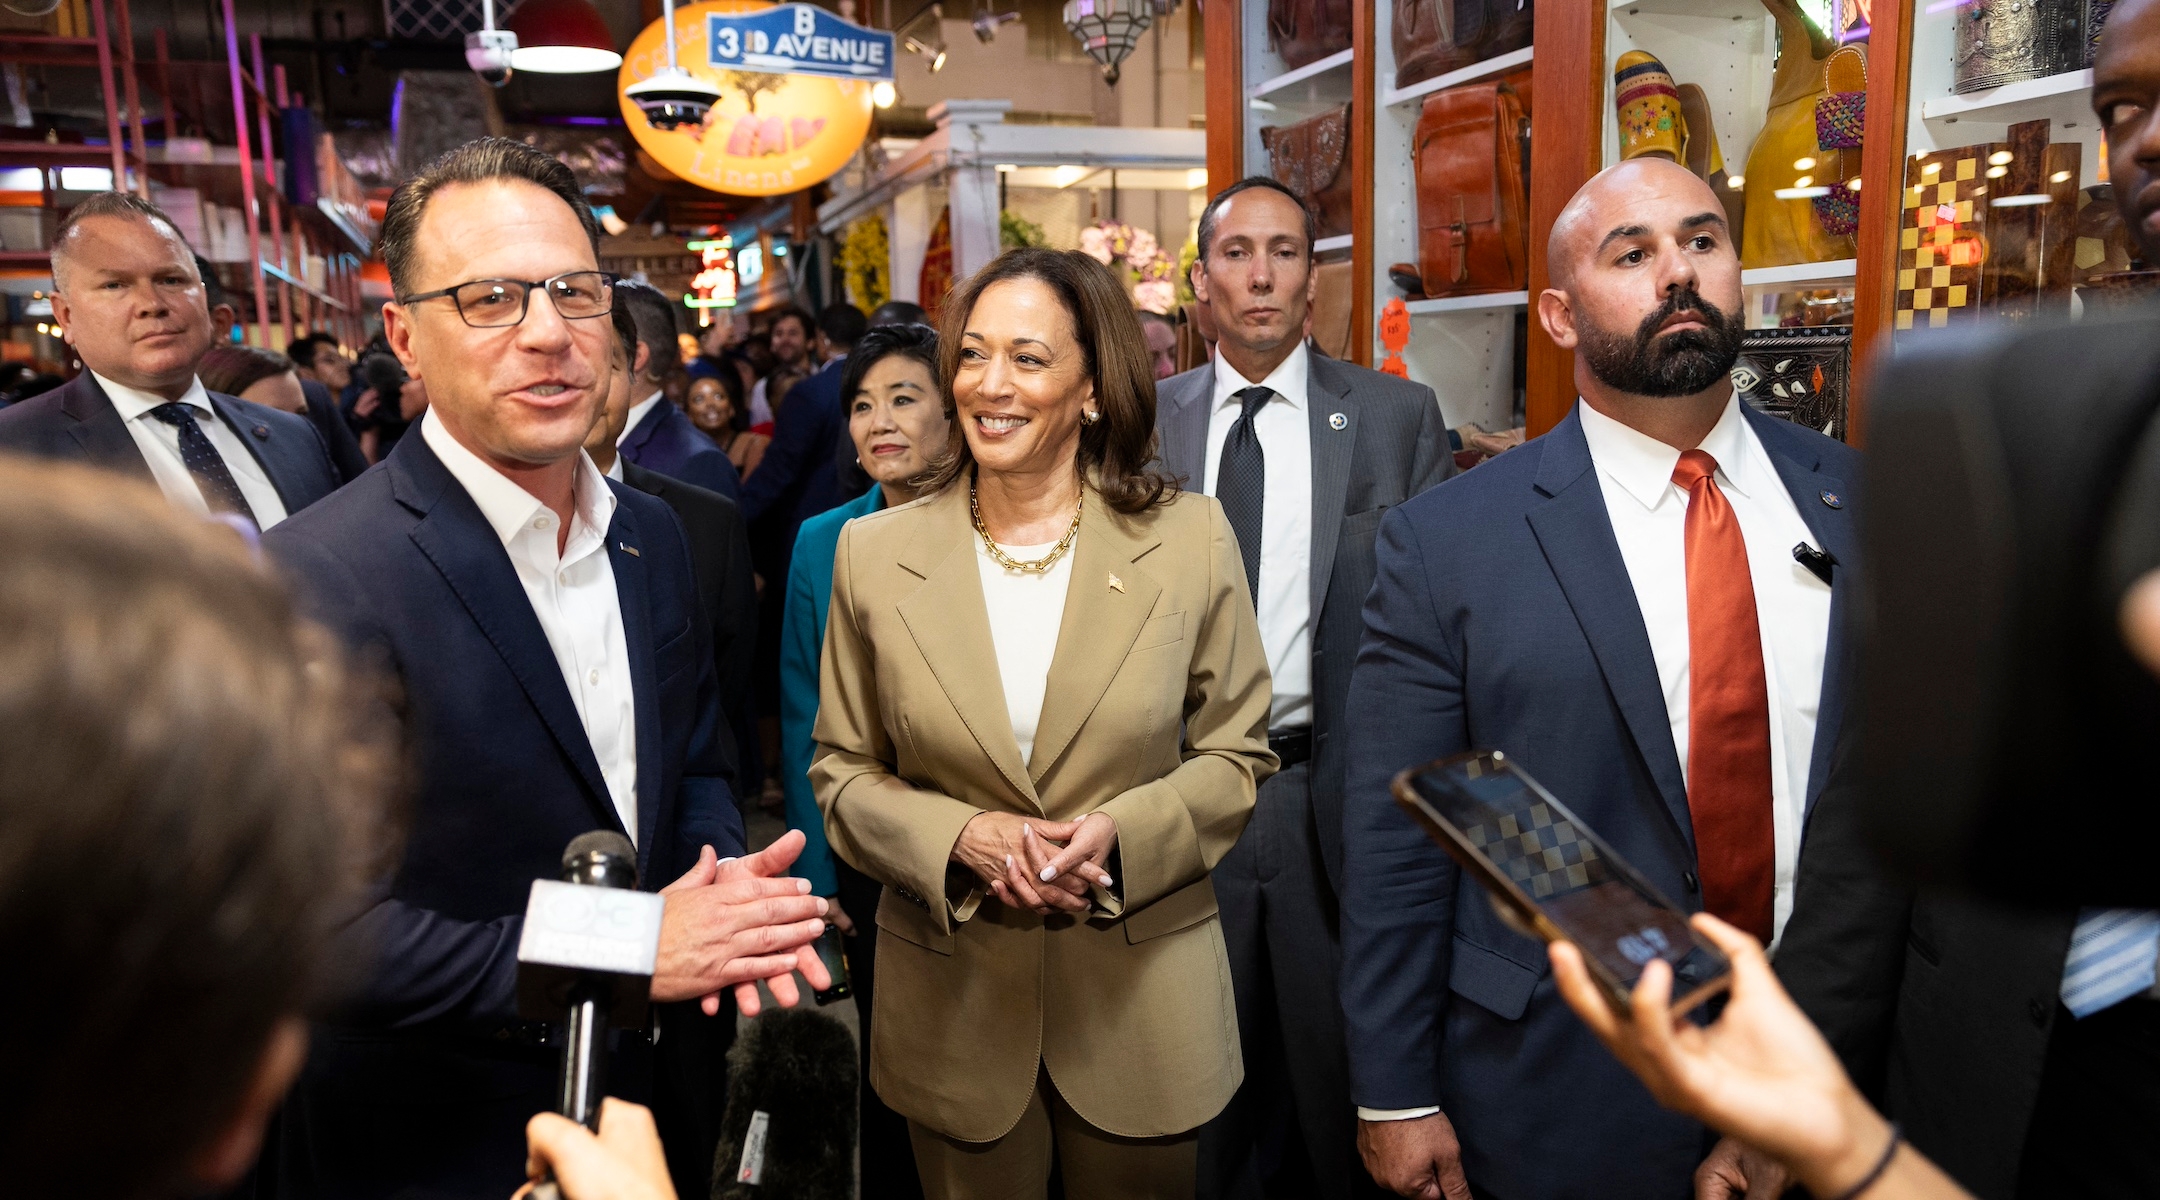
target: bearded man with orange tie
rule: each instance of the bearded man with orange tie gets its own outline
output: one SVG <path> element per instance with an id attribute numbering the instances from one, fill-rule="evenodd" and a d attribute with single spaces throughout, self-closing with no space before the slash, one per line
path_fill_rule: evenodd
<path id="1" fill-rule="evenodd" d="M 1672 1200 L 1684 1196 L 1712 1138 L 1693 1120 L 1662 1110 L 1556 996 L 1542 945 L 1502 925 L 1477 885 L 1395 807 L 1387 784 L 1399 769 L 1476 748 L 1509 753 L 1678 905 L 1714 913 L 1771 943 L 1788 914 L 1806 808 L 1823 783 L 1845 705 L 1857 453 L 1829 438 L 1746 407 L 1728 380 L 1742 337 L 1740 265 L 1716 195 L 1674 163 L 1637 158 L 1599 174 L 1572 199 L 1549 235 L 1552 286 L 1538 297 L 1538 318 L 1557 344 L 1574 351 L 1579 404 L 1552 432 L 1392 509 L 1379 526 L 1376 575 L 1348 705 L 1342 984 L 1361 1154 L 1376 1180 L 1404 1195 L 1457 1200 Z"/>

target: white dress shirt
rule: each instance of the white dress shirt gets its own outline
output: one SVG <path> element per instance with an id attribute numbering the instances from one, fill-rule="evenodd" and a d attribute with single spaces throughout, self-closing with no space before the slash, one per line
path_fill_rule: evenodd
<path id="1" fill-rule="evenodd" d="M 1795 544 L 1817 545 L 1770 458 L 1743 417 L 1736 396 L 1699 447 L 1718 462 L 1715 481 L 1734 511 L 1746 543 L 1760 631 L 1769 704 L 1775 867 L 1773 943 L 1791 914 L 1803 812 L 1808 788 L 1828 636 L 1832 589 L 1791 556 Z M 1580 404 L 1577 409 L 1616 537 L 1646 626 L 1682 774 L 1688 770 L 1690 661 L 1684 534 L 1688 494 L 1670 481 L 1681 452 Z"/>
<path id="2" fill-rule="evenodd" d="M 638 427 L 655 405 L 664 399 L 664 392 L 656 391 L 649 396 L 631 407 L 626 417 L 622 432 L 618 436 L 616 445 L 620 446 Z"/>
<path id="3" fill-rule="evenodd" d="M 986 608 L 1010 723 L 1024 764 L 1029 762 L 1046 692 L 1047 674 L 1053 662 L 1071 577 L 1072 548 L 1047 571 L 1039 573 L 1010 570 L 994 560 L 978 535 L 974 543 Z M 1037 546 L 999 546 L 1010 559 L 1036 561 L 1050 552 L 1056 543 Z"/>
<path id="4" fill-rule="evenodd" d="M 1310 601 L 1312 510 L 1311 435 L 1308 412 L 1309 350 L 1302 343 L 1258 385 L 1276 392 L 1254 415 L 1254 428 L 1264 457 L 1265 486 L 1261 528 L 1261 547 L 1255 607 L 1273 684 L 1269 731 L 1308 729 L 1312 724 Z M 1243 410 L 1237 392 L 1252 386 L 1223 357 L 1215 359 L 1214 390 L 1206 441 L 1204 491 L 1216 497 L 1222 448 Z"/>
<path id="5" fill-rule="evenodd" d="M 749 422 L 752 427 L 772 423 L 774 417 L 768 397 L 768 378 L 760 378 L 753 384 L 748 401 Z"/>
<path id="6" fill-rule="evenodd" d="M 198 485 L 181 456 L 178 428 L 147 414 L 168 402 L 164 397 L 123 385 L 92 371 L 93 377 L 113 404 L 148 465 L 154 479 L 169 502 L 197 514 L 207 515 L 210 511 Z M 261 529 L 268 529 L 288 515 L 279 494 L 253 454 L 211 406 L 206 390 L 198 377 L 179 401 L 195 410 L 198 423 L 227 466 Z"/>
<path id="7" fill-rule="evenodd" d="M 1769 704 L 1775 873 L 1773 941 L 1789 919 L 1820 698 L 1832 589 L 1790 556 L 1796 543 L 1816 544 L 1775 467 L 1741 413 L 1736 396 L 1699 447 L 1718 461 L 1715 481 L 1733 508 L 1745 539 L 1761 637 Z M 1687 615 L 1685 520 L 1689 495 L 1670 480 L 1681 452 L 1579 402 L 1580 418 L 1608 513 L 1649 638 L 1683 779 L 1688 762 L 1691 647 Z M 1370 1121 L 1412 1119 L 1441 1111 L 1430 1106 L 1399 1110 L 1359 1109 L 1359 1118 Z"/>
<path id="8" fill-rule="evenodd" d="M 557 554 L 557 516 L 544 503 L 479 458 L 451 435 L 431 408 L 421 422 L 425 442 L 467 492 L 501 541 L 550 646 L 591 745 L 612 801 L 633 843 L 638 835 L 636 787 L 637 771 L 634 695 L 621 604 L 605 539 L 617 502 L 600 471 L 581 450 L 574 485 L 574 513 L 562 552 Z"/>

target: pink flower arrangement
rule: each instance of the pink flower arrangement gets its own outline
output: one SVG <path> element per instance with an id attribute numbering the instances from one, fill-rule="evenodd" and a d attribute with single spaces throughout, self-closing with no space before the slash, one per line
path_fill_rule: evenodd
<path id="1" fill-rule="evenodd" d="M 1133 274 L 1132 293 L 1136 306 L 1149 311 L 1168 314 L 1176 307 L 1176 261 L 1165 252 L 1152 232 L 1120 221 L 1102 220 L 1082 230 L 1080 236 L 1080 250 L 1114 270 L 1121 265 Z"/>

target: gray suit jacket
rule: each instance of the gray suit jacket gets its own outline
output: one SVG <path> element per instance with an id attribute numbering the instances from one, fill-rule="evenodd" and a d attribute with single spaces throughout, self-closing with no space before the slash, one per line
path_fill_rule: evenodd
<path id="1" fill-rule="evenodd" d="M 1343 749 L 1339 735 L 1362 627 L 1361 608 L 1375 576 L 1374 542 L 1382 513 L 1454 474 L 1455 467 L 1435 394 L 1429 387 L 1316 354 L 1311 354 L 1307 403 L 1312 439 L 1312 532 L 1310 593 L 1313 711 L 1313 757 L 1310 774 L 1317 839 L 1330 882 L 1339 894 L 1342 869 Z M 1159 464 L 1191 490 L 1202 490 L 1206 476 L 1206 443 L 1215 382 L 1212 362 L 1158 383 L 1157 423 Z"/>

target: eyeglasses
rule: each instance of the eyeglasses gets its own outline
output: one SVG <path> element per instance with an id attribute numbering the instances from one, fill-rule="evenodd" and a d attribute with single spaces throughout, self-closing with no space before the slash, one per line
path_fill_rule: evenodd
<path id="1" fill-rule="evenodd" d="M 612 310 L 612 286 L 617 277 L 602 271 L 573 271 L 540 281 L 500 279 L 474 280 L 448 288 L 406 297 L 401 303 L 408 305 L 436 298 L 451 297 L 464 323 L 476 328 L 497 328 L 519 325 L 525 318 L 533 289 L 544 289 L 563 319 L 587 319 L 608 315 Z"/>

